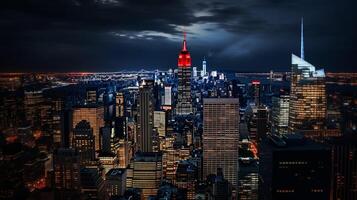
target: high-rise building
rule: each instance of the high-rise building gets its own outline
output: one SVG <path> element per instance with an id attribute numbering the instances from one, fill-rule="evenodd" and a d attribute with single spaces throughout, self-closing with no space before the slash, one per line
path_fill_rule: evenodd
<path id="1" fill-rule="evenodd" d="M 26 120 L 35 128 L 41 126 L 41 108 L 44 104 L 44 100 L 43 91 L 41 90 L 31 90 L 29 91 L 24 91 L 24 108 Z"/>
<path id="2" fill-rule="evenodd" d="M 324 70 L 315 70 L 315 67 L 309 63 L 293 54 L 292 57 L 291 90 L 290 98 L 289 111 L 289 131 L 294 132 L 300 130 L 322 129 L 325 120 L 326 114 L 326 101 L 325 80 L 324 82 L 325 75 Z"/>
<path id="3" fill-rule="evenodd" d="M 144 153 L 139 153 L 135 154 L 132 168 L 133 170 L 132 187 L 137 188 L 141 190 L 141 199 L 146 199 L 150 196 L 155 196 L 159 188 L 162 178 L 162 157 L 161 153 L 146 152 Z"/>
<path id="4" fill-rule="evenodd" d="M 178 99 L 176 111 L 176 114 L 181 115 L 187 115 L 191 113 L 192 113 L 192 109 L 191 90 L 191 57 L 186 45 L 186 33 L 185 35 L 182 49 L 179 55 L 178 62 Z"/>
<path id="5" fill-rule="evenodd" d="M 253 160 L 250 162 L 240 162 L 239 167 L 239 187 L 238 193 L 239 200 L 258 200 L 258 189 L 259 179 L 258 170 L 259 168 L 257 160 Z"/>
<path id="6" fill-rule="evenodd" d="M 221 168 L 227 180 L 235 187 L 237 186 L 238 172 L 238 153 L 239 131 L 239 100 L 236 98 L 209 98 L 207 99 L 203 99 L 203 168 L 203 174 L 204 178 L 211 174 L 215 174 L 218 168 Z"/>
<path id="7" fill-rule="evenodd" d="M 283 95 L 275 96 L 272 99 L 272 132 L 278 134 L 285 134 L 288 132 L 289 112 L 289 104 L 290 96 L 285 94 L 281 94 Z"/>
<path id="8" fill-rule="evenodd" d="M 76 125 L 73 131 L 73 136 L 72 143 L 73 141 L 72 147 L 76 149 L 78 151 L 80 159 L 81 166 L 85 166 L 94 162 L 95 162 L 95 139 L 93 135 L 93 130 L 90 126 L 90 123 L 84 120 L 82 120 Z"/>
<path id="9" fill-rule="evenodd" d="M 137 124 L 138 132 L 137 138 L 138 146 L 139 150 L 143 152 L 152 152 L 153 150 L 153 140 L 152 142 L 153 134 L 153 129 L 154 107 L 154 103 L 152 87 L 152 83 L 148 81 L 143 81 L 139 89 L 138 106 L 138 126 Z"/>
<path id="10" fill-rule="evenodd" d="M 304 60 L 303 39 L 303 25 L 302 23 L 301 50 L 301 58 L 293 54 L 292 55 L 291 90 L 290 96 L 289 115 L 289 132 L 295 132 L 299 130 L 311 130 L 322 129 L 323 127 L 326 116 L 326 104 L 325 73 L 323 69 L 318 70 L 311 64 Z"/>
<path id="11" fill-rule="evenodd" d="M 172 104 L 172 87 L 170 86 L 165 86 L 164 89 L 164 101 L 163 106 L 171 106 Z"/>
<path id="12" fill-rule="evenodd" d="M 98 101 L 98 89 L 95 87 L 90 87 L 86 89 L 86 103 L 89 104 L 96 104 Z"/>
<path id="13" fill-rule="evenodd" d="M 163 151 L 163 156 L 162 160 L 163 166 L 163 173 L 165 177 L 167 182 L 171 183 L 175 183 L 176 171 L 178 164 L 180 161 L 188 159 L 190 156 L 190 149 L 188 148 L 179 148 L 169 147 Z"/>
<path id="14" fill-rule="evenodd" d="M 154 128 L 156 128 L 159 136 L 161 137 L 165 137 L 166 131 L 166 112 L 164 111 L 154 111 Z"/>
<path id="15" fill-rule="evenodd" d="M 127 169 L 114 168 L 110 170 L 109 170 L 106 175 L 105 185 L 106 191 L 109 197 L 114 196 L 123 196 L 126 189 Z"/>
<path id="16" fill-rule="evenodd" d="M 202 62 L 202 68 L 201 75 L 202 77 L 207 75 L 206 61 L 205 57 L 204 60 Z"/>
<path id="17" fill-rule="evenodd" d="M 261 104 L 261 92 L 260 90 L 261 84 L 259 80 L 254 80 L 251 82 L 253 89 L 254 100 L 256 107 L 259 107 Z"/>
<path id="18" fill-rule="evenodd" d="M 81 198 L 86 199 L 104 199 L 105 195 L 104 181 L 101 175 L 100 176 L 101 171 L 97 168 L 81 168 L 80 171 L 81 192 Z"/>
<path id="19" fill-rule="evenodd" d="M 261 106 L 257 108 L 256 119 L 257 131 L 257 135 L 259 140 L 267 134 L 268 130 L 268 108 L 266 107 Z"/>
<path id="20" fill-rule="evenodd" d="M 197 167 L 193 164 L 185 160 L 186 161 L 181 161 L 178 165 L 176 171 L 175 185 L 180 189 L 184 191 L 185 193 L 184 197 L 188 200 L 195 200 L 195 197 L 196 191 L 195 191 L 197 179 Z"/>
<path id="21" fill-rule="evenodd" d="M 357 134 L 347 133 L 345 135 L 339 138 L 335 138 L 331 140 L 332 147 L 333 151 L 332 156 L 333 154 L 333 180 L 332 184 L 333 194 L 333 199 L 336 200 L 342 199 L 345 200 L 350 200 L 357 199 L 357 138 Z"/>
<path id="22" fill-rule="evenodd" d="M 101 142 L 101 151 L 99 152 L 106 153 L 114 153 L 114 151 L 112 151 L 112 145 L 114 138 L 114 128 L 110 128 L 112 127 L 106 125 L 106 126 L 101 128 L 100 130 Z"/>
<path id="23" fill-rule="evenodd" d="M 62 126 L 64 126 L 65 124 L 63 120 L 64 116 L 64 101 L 61 99 L 52 99 L 51 106 L 51 114 L 52 120 L 51 129 L 53 133 L 53 141 L 55 145 L 56 146 L 60 146 L 60 145 L 62 141 L 64 132 Z M 70 124 L 66 123 L 66 126 L 70 126 L 68 125 Z"/>
<path id="24" fill-rule="evenodd" d="M 117 168 L 118 166 L 118 161 L 117 154 L 115 154 L 111 152 L 102 152 L 98 154 L 98 159 L 102 168 L 102 172 L 104 176 L 109 170 L 113 168 Z"/>
<path id="25" fill-rule="evenodd" d="M 259 189 L 260 191 L 259 198 L 266 200 L 275 199 L 273 200 L 300 199 L 306 198 L 313 199 L 329 199 L 331 192 L 331 150 L 329 146 L 320 143 L 316 143 L 309 139 L 305 139 L 301 134 L 288 134 L 282 137 L 280 137 L 275 135 L 264 138 L 261 144 L 261 148 L 259 164 L 259 170 L 260 178 Z"/>
<path id="26" fill-rule="evenodd" d="M 123 117 L 124 115 L 124 110 L 125 106 L 124 101 L 124 94 L 122 92 L 118 92 L 117 91 L 115 100 L 116 102 L 116 110 L 115 108 L 116 113 L 116 117 Z"/>
<path id="27" fill-rule="evenodd" d="M 193 75 L 192 73 L 193 78 L 196 78 L 197 76 L 197 67 L 193 67 L 192 70 L 193 68 Z"/>
<path id="28" fill-rule="evenodd" d="M 79 192 L 80 188 L 80 163 L 79 156 L 77 151 L 73 149 L 63 148 L 58 148 L 54 153 L 53 157 L 54 175 L 54 182 L 56 190 L 58 190 L 60 195 L 66 197 L 71 196 Z M 59 199 L 65 199 L 64 197 Z"/>
<path id="29" fill-rule="evenodd" d="M 74 144 L 72 143 L 73 135 L 73 129 L 75 129 L 76 125 L 83 120 L 87 121 L 92 129 L 93 129 L 93 133 L 95 140 L 95 150 L 97 151 L 101 150 L 100 147 L 101 147 L 100 138 L 100 131 L 101 127 L 104 127 L 104 110 L 103 106 L 95 105 L 88 105 L 84 106 L 78 106 L 73 108 L 72 117 L 72 130 L 69 138 L 70 142 L 70 144 Z"/>
<path id="30" fill-rule="evenodd" d="M 119 165 L 118 163 L 119 168 L 126 168 L 129 164 L 130 158 L 131 160 L 130 146 L 129 141 L 122 139 L 120 139 L 119 142 L 119 147 L 117 151 L 117 155 L 119 163 Z"/>

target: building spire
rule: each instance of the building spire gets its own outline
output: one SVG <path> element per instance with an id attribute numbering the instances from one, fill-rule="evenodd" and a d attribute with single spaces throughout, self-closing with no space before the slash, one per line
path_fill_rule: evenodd
<path id="1" fill-rule="evenodd" d="M 187 51 L 186 38 L 186 31 L 184 31 L 184 35 L 183 46 L 182 51 Z"/>
<path id="2" fill-rule="evenodd" d="M 305 60 L 304 59 L 304 31 L 303 18 L 301 18 L 301 44 L 300 55 L 301 59 Z"/>

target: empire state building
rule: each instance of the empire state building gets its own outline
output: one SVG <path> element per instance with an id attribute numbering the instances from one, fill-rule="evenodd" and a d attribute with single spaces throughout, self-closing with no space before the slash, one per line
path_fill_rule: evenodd
<path id="1" fill-rule="evenodd" d="M 186 35 L 185 33 L 184 37 L 182 49 L 179 55 L 178 60 L 178 101 L 176 110 L 176 114 L 179 115 L 188 115 L 192 113 L 191 92 L 191 57 L 189 52 L 187 49 L 186 39 Z"/>

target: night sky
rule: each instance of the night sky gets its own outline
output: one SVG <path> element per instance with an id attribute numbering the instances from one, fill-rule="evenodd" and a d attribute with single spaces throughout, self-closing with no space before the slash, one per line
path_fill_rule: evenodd
<path id="1" fill-rule="evenodd" d="M 182 44 L 183 31 L 187 32 L 188 48 L 191 53 L 193 65 L 201 67 L 201 61 L 205 55 L 209 70 L 213 68 L 237 71 L 290 71 L 290 53 L 300 54 L 300 19 L 304 16 L 305 32 L 305 59 L 319 68 L 324 68 L 328 71 L 356 71 L 357 63 L 357 0 L 206 0 L 202 1 L 198 0 L 0 0 L 0 71 L 28 72 L 67 71 L 111 71 L 145 69 L 165 69 L 177 67 L 177 57 Z"/>

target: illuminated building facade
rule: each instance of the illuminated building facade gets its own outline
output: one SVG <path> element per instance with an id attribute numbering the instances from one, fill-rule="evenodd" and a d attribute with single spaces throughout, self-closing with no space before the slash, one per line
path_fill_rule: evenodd
<path id="1" fill-rule="evenodd" d="M 272 97 L 272 127 L 273 133 L 281 134 L 285 134 L 288 132 L 289 112 L 289 104 L 290 96 L 288 95 L 281 95 L 277 96 Z"/>
<path id="2" fill-rule="evenodd" d="M 126 188 L 127 171 L 126 169 L 114 168 L 110 170 L 109 170 L 105 176 L 106 177 L 105 184 L 106 191 L 109 197 L 114 196 L 120 196 L 124 195 Z"/>
<path id="3" fill-rule="evenodd" d="M 54 173 L 54 177 L 55 187 L 60 192 L 59 194 L 66 196 L 70 196 L 80 191 L 80 163 L 79 156 L 77 151 L 73 149 L 64 148 L 60 148 L 56 150 L 53 156 Z"/>
<path id="4" fill-rule="evenodd" d="M 210 174 L 215 174 L 218 168 L 222 169 L 226 179 L 235 187 L 237 186 L 238 172 L 238 153 L 239 131 L 239 100 L 236 98 L 212 98 L 207 99 L 203 99 L 203 172 L 203 178 Z"/>
<path id="5" fill-rule="evenodd" d="M 357 138 L 357 134 L 347 133 L 345 135 L 339 138 L 334 138 L 331 142 L 333 150 L 333 183 L 332 181 L 333 187 L 333 199 L 338 200 L 338 199 L 349 200 L 357 199 Z"/>
<path id="6" fill-rule="evenodd" d="M 166 131 L 166 112 L 164 111 L 154 111 L 154 128 L 156 128 L 159 136 L 161 137 L 165 137 Z"/>
<path id="7" fill-rule="evenodd" d="M 127 140 L 121 139 L 120 139 L 119 143 L 119 147 L 117 152 L 117 156 L 119 161 L 119 163 L 118 167 L 121 168 L 126 168 L 129 164 L 129 162 L 131 158 L 131 153 L 129 143 Z"/>
<path id="8" fill-rule="evenodd" d="M 164 89 L 164 98 L 163 105 L 166 106 L 171 106 L 172 104 L 172 87 L 170 86 L 165 86 Z"/>
<path id="9" fill-rule="evenodd" d="M 287 134 L 283 137 L 275 136 L 268 137 L 262 142 L 260 155 L 265 155 L 260 157 L 259 164 L 260 181 L 259 185 L 260 195 L 266 199 L 280 200 L 293 199 L 303 199 L 307 197 L 310 199 L 329 199 L 331 192 L 331 150 L 329 146 L 314 142 L 310 139 L 306 139 L 300 134 Z"/>
<path id="10" fill-rule="evenodd" d="M 207 75 L 207 68 L 206 63 L 207 65 L 205 57 L 204 60 L 202 62 L 202 66 L 201 77 L 203 77 Z"/>
<path id="11" fill-rule="evenodd" d="M 95 162 L 95 139 L 93 135 L 93 130 L 90 126 L 89 122 L 82 120 L 75 127 L 73 131 L 73 136 L 72 143 L 73 141 L 72 147 L 76 149 L 77 149 L 80 158 L 80 162 L 82 166 L 90 165 L 91 163 Z"/>
<path id="12" fill-rule="evenodd" d="M 43 91 L 41 90 L 33 90 L 29 91 L 25 91 L 24 94 L 24 108 L 26 120 L 34 127 L 39 127 L 41 124 L 41 109 L 44 105 L 45 100 L 44 102 Z"/>
<path id="13" fill-rule="evenodd" d="M 256 107 L 259 107 L 261 103 L 261 91 L 259 90 L 261 90 L 260 86 L 261 88 L 261 84 L 259 80 L 253 80 L 251 83 L 253 88 L 254 96 L 254 100 Z"/>
<path id="14" fill-rule="evenodd" d="M 89 106 L 83 106 L 75 107 L 73 108 L 72 119 L 72 129 L 70 137 L 70 144 L 74 144 L 72 143 L 73 135 L 73 129 L 75 129 L 76 125 L 83 120 L 85 120 L 90 123 L 89 124 L 92 129 L 93 129 L 93 133 L 95 141 L 95 150 L 97 151 L 101 150 L 100 135 L 100 128 L 105 126 L 104 125 L 104 110 L 103 106 L 91 105 L 87 105 Z"/>
<path id="15" fill-rule="evenodd" d="M 105 175 L 110 169 L 118 167 L 118 159 L 116 155 L 116 154 L 107 152 L 109 153 L 100 153 L 98 156 L 99 161 L 103 168 L 103 174 Z"/>
<path id="16" fill-rule="evenodd" d="M 151 196 L 155 196 L 159 188 L 162 178 L 162 157 L 161 153 L 146 152 L 144 153 L 136 153 L 132 165 L 133 172 L 132 185 L 133 188 L 137 188 L 141 190 L 141 199 L 144 200 Z"/>
<path id="17" fill-rule="evenodd" d="M 295 132 L 298 130 L 303 130 L 322 129 L 323 127 L 326 116 L 326 102 L 325 75 L 324 70 L 315 70 L 315 67 L 306 61 L 293 54 L 292 55 L 292 65 L 291 84 L 291 88 L 289 110 L 289 132 Z"/>
<path id="18" fill-rule="evenodd" d="M 153 150 L 153 129 L 154 107 L 153 90 L 152 85 L 153 87 L 153 82 L 149 81 L 143 81 L 139 89 L 138 106 L 138 125 L 137 123 L 138 133 L 137 138 L 138 146 L 139 150 L 143 152 L 152 152 Z"/>
<path id="19" fill-rule="evenodd" d="M 171 183 L 175 183 L 175 180 L 177 167 L 180 161 L 188 159 L 190 156 L 190 149 L 188 148 L 178 148 L 168 147 L 167 149 L 163 151 L 163 173 L 167 181 Z"/>
<path id="20" fill-rule="evenodd" d="M 245 163 L 243 162 L 239 164 L 239 187 L 238 191 L 239 195 L 238 196 L 240 200 L 257 200 L 258 198 L 258 187 L 259 181 L 258 168 L 258 164 L 256 160 L 253 160 L 253 161 L 249 163 Z"/>
<path id="21" fill-rule="evenodd" d="M 178 62 L 178 100 L 177 104 L 176 113 L 178 115 L 187 115 L 192 113 L 192 109 L 191 90 L 191 57 L 186 45 L 186 33 L 185 35 L 182 49 L 179 55 Z"/>
<path id="22" fill-rule="evenodd" d="M 175 184 L 178 188 L 183 190 L 185 193 L 185 199 L 190 200 L 195 200 L 196 190 L 195 192 L 196 184 L 196 179 L 197 169 L 193 164 L 186 161 L 183 161 L 179 163 L 175 174 L 176 174 L 176 178 Z"/>
<path id="23" fill-rule="evenodd" d="M 197 78 L 197 67 L 193 67 L 192 70 L 193 68 L 193 75 L 192 73 L 193 78 Z"/>
<path id="24" fill-rule="evenodd" d="M 97 88 L 93 87 L 95 88 L 87 88 L 86 93 L 86 104 L 96 104 L 98 101 L 97 92 L 98 94 Z"/>
<path id="25" fill-rule="evenodd" d="M 115 111 L 116 113 L 116 117 L 123 117 L 124 115 L 125 106 L 124 101 L 124 94 L 122 92 L 118 92 L 117 91 L 115 100 L 116 102 L 116 107 Z"/>
<path id="26" fill-rule="evenodd" d="M 62 124 L 64 121 L 64 101 L 60 99 L 53 99 L 52 102 L 51 108 L 51 112 L 52 122 L 51 127 L 53 134 L 53 140 L 56 146 L 59 146 L 63 141 L 62 142 L 64 135 L 64 128 Z"/>

